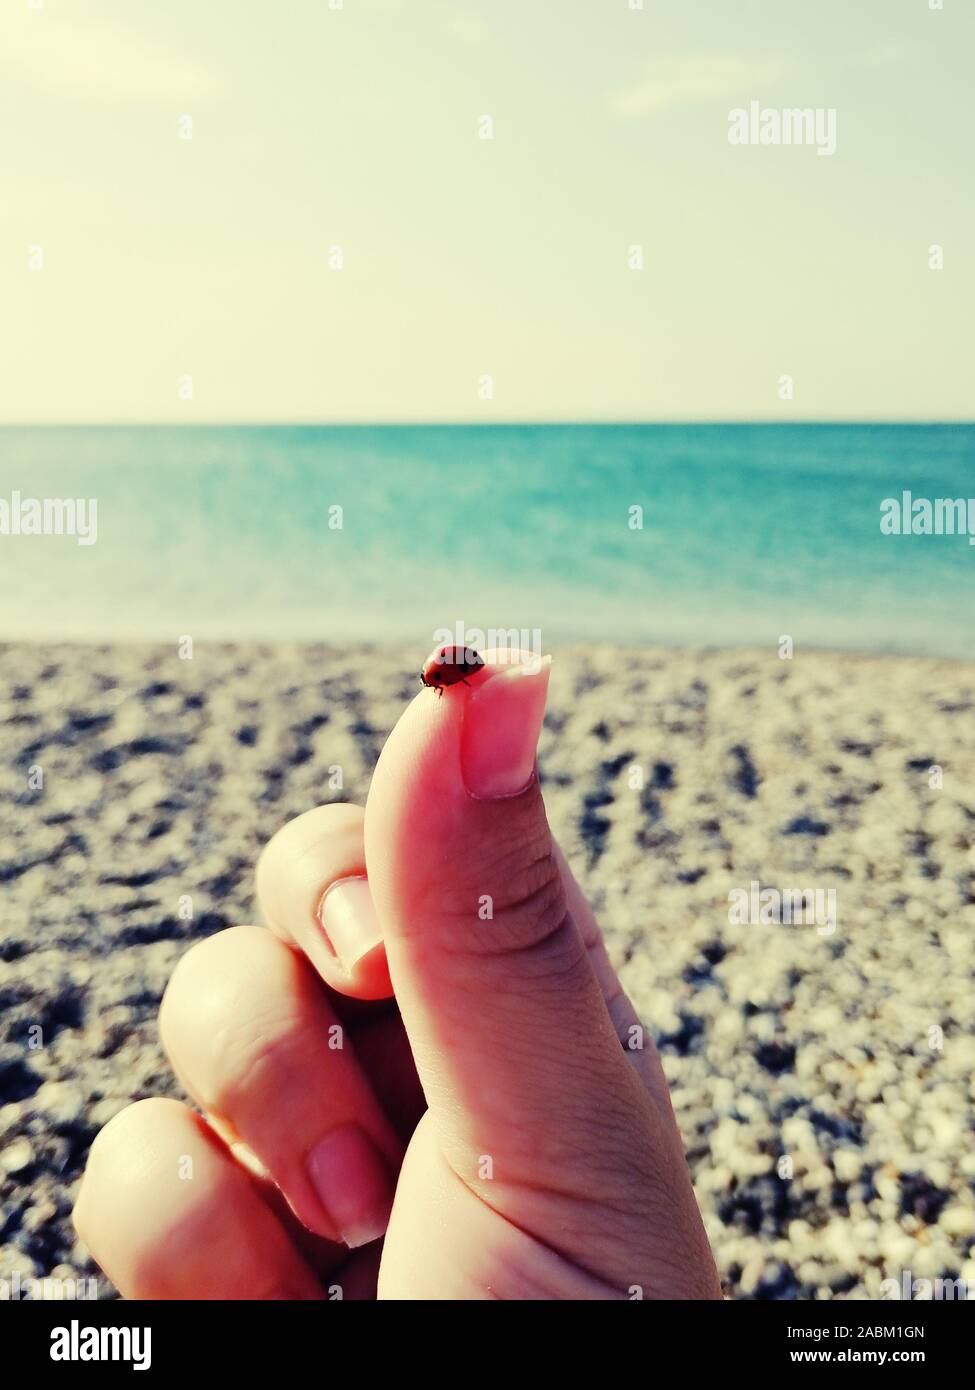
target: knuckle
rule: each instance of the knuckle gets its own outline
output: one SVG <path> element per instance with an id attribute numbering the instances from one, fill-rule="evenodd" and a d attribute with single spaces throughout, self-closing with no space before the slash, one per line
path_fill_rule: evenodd
<path id="1" fill-rule="evenodd" d="M 294 859 L 299 858 L 324 842 L 348 841 L 354 846 L 361 846 L 365 810 L 356 804 L 343 802 L 324 804 L 307 811 L 287 822 L 277 830 L 265 846 L 258 860 L 257 875 L 259 883 L 270 873 L 289 866 Z"/>
<path id="2" fill-rule="evenodd" d="M 293 1037 L 291 1018 L 272 1006 L 247 1019 L 226 1021 L 210 1035 L 205 1078 L 201 1086 L 205 1107 L 232 1118 L 252 1108 L 256 1098 L 274 1093 L 282 1077 L 289 1073 L 288 1059 Z"/>
<path id="3" fill-rule="evenodd" d="M 182 1118 L 186 1107 L 172 1098 L 154 1097 L 141 1100 L 126 1106 L 110 1119 L 97 1134 L 89 1151 L 88 1164 L 89 1171 L 95 1166 L 104 1169 L 111 1169 L 122 1154 L 128 1154 L 132 1147 L 141 1145 L 162 1128 L 174 1121 Z M 128 1158 L 124 1161 L 128 1167 Z"/>
<path id="4" fill-rule="evenodd" d="M 465 953 L 502 956 L 511 953 L 533 953 L 538 959 L 540 968 L 547 962 L 547 969 L 572 969 L 576 957 L 585 965 L 585 947 L 567 952 L 566 941 L 575 942 L 574 926 L 567 905 L 559 866 L 553 855 L 548 834 L 533 841 L 525 841 L 496 855 L 474 876 L 469 878 L 465 890 L 449 889 L 443 905 L 446 917 L 464 918 L 463 929 L 450 933 L 450 939 L 462 943 Z M 486 903 L 489 911 L 481 910 Z"/>
<path id="5" fill-rule="evenodd" d="M 261 928 L 233 928 L 196 945 L 180 961 L 165 993 L 160 1015 L 160 1030 L 165 1048 L 205 1109 L 231 1116 L 262 1083 L 267 1073 L 279 1074 L 296 1030 L 295 1015 L 301 1001 L 293 953 Z"/>
<path id="6" fill-rule="evenodd" d="M 87 1245 L 96 1242 L 102 1226 L 108 1202 L 117 1203 L 123 1193 L 140 1200 L 144 1192 L 148 1196 L 154 1184 L 160 1145 L 165 1145 L 167 1137 L 178 1133 L 190 1117 L 186 1107 L 174 1099 L 157 1097 L 142 1100 L 126 1106 L 110 1119 L 96 1136 L 88 1153 L 84 1176 L 74 1202 L 73 1221 L 76 1230 Z"/>
<path id="7" fill-rule="evenodd" d="M 233 968 L 241 958 L 245 942 L 249 945 L 258 929 L 234 926 L 196 943 L 178 960 L 164 992 L 160 1007 L 159 1023 L 161 1036 L 167 1049 L 178 1044 L 180 1036 L 194 1019 L 208 1016 L 220 1008 L 234 974 Z"/>

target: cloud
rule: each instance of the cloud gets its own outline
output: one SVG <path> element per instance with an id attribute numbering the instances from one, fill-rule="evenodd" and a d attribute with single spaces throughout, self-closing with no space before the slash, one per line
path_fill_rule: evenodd
<path id="1" fill-rule="evenodd" d="M 657 59 L 647 65 L 642 78 L 638 82 L 609 95 L 609 110 L 620 119 L 637 119 L 673 106 L 695 104 L 733 95 L 754 94 L 757 84 L 772 82 L 782 74 L 781 64 L 770 61 L 763 62 L 749 61 L 730 55 L 699 55 L 690 57 Z"/>
<path id="2" fill-rule="evenodd" d="M 148 106 L 183 104 L 211 97 L 219 91 L 219 83 L 204 66 L 161 45 L 147 41 L 136 32 L 98 21 L 74 22 L 46 10 L 32 11 L 25 6 L 7 6 L 0 16 L 0 74 L 3 78 L 56 96 L 108 105 L 121 104 Z"/>

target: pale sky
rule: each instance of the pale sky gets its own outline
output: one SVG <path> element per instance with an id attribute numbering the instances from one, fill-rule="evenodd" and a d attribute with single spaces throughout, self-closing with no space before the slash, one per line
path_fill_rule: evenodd
<path id="1" fill-rule="evenodd" d="M 606 0 L 53 0 L 0 1 L 0 422 L 972 418 L 973 412 L 973 6 L 965 0 L 814 0 Z M 729 111 L 749 106 L 835 108 L 837 152 L 824 158 L 811 146 L 729 145 Z M 944 270 L 929 269 L 929 246 L 943 246 Z M 643 271 L 627 268 L 631 246 L 642 247 Z M 779 399 L 782 376 L 794 378 L 793 400 Z M 493 140 L 478 138 L 483 116 L 493 121 Z M 180 399 L 180 380 L 190 376 L 193 399 Z M 178 138 L 188 115 L 193 139 Z"/>

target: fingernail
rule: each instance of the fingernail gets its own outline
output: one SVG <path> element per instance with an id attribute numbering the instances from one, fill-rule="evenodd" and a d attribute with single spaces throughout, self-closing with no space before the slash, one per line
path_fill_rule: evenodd
<path id="1" fill-rule="evenodd" d="M 318 917 L 324 933 L 333 951 L 346 971 L 350 972 L 359 960 L 378 944 L 383 937 L 366 877 L 353 877 L 340 880 L 330 886 L 326 892 L 319 907 Z"/>
<path id="2" fill-rule="evenodd" d="M 464 784 L 469 794 L 479 799 L 491 800 L 517 795 L 529 785 L 533 776 L 537 744 L 543 721 L 551 661 L 549 657 L 530 666 L 516 666 L 502 671 L 474 688 L 465 705 L 461 745 L 461 767 Z"/>
<path id="3" fill-rule="evenodd" d="M 307 1160 L 307 1169 L 316 1193 L 344 1243 L 352 1250 L 379 1238 L 385 1232 L 392 1203 L 393 1188 L 387 1165 L 371 1139 L 357 1126 L 347 1126 L 331 1131 L 311 1152 Z"/>

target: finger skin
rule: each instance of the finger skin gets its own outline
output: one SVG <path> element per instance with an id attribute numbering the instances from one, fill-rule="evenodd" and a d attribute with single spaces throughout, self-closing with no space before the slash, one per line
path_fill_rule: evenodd
<path id="1" fill-rule="evenodd" d="M 715 1296 L 718 1285 L 676 1131 L 624 1055 L 583 937 L 573 918 L 535 775 L 521 792 L 488 801 L 471 796 L 464 785 L 463 748 L 470 746 L 469 703 L 478 700 L 486 682 L 505 679 L 487 669 L 472 688 L 420 692 L 393 730 L 374 773 L 365 819 L 366 862 L 374 900 L 381 917 L 391 977 L 444 1155 L 458 1176 L 497 1212 L 614 1289 L 638 1284 L 649 1292 L 667 1288 L 689 1297 Z M 490 740 L 479 768 L 490 768 Z"/>
<path id="2" fill-rule="evenodd" d="M 100 1132 L 93 1145 L 74 1211 L 77 1232 L 123 1296 L 132 1299 L 192 1299 L 213 1300 L 322 1299 L 322 1289 L 251 1182 L 203 1120 L 176 1101 L 155 1098 L 127 1107 Z"/>
<path id="3" fill-rule="evenodd" d="M 560 846 L 553 840 L 553 853 L 559 866 L 568 908 L 579 929 L 616 1033 L 628 1059 L 635 1069 L 664 1117 L 672 1123 L 676 1124 L 665 1076 L 659 1055 L 648 1030 L 640 1019 L 617 977 L 608 956 L 602 934 L 591 908 L 580 888 Z"/>
<path id="4" fill-rule="evenodd" d="M 378 1289 L 380 1300 L 464 1300 L 573 1301 L 612 1300 L 630 1296 L 627 1291 L 596 1278 L 536 1240 L 528 1232 L 503 1219 L 462 1182 L 444 1158 L 429 1116 L 420 1123 L 405 1160 L 402 1177 L 403 1200 L 397 1199 L 386 1241 Z M 430 1231 L 451 1231 L 452 1240 L 430 1241 Z M 425 1252 L 421 1261 L 409 1257 L 418 1248 Z"/>
<path id="5" fill-rule="evenodd" d="M 380 939 L 348 969 L 343 966 L 324 929 L 321 911 L 328 888 L 340 882 L 362 878 L 366 875 L 363 839 L 363 808 L 345 803 L 319 806 L 289 822 L 277 832 L 262 852 L 257 868 L 257 897 L 272 932 L 302 949 L 326 983 L 339 992 L 360 999 L 383 999 L 392 995 L 384 945 Z"/>
<path id="6" fill-rule="evenodd" d="M 459 750 L 466 690 L 456 686 L 442 698 L 427 690 L 414 699 L 387 741 L 375 773 L 366 812 L 366 855 L 372 888 L 383 923 L 392 978 L 429 1104 L 449 1125 L 462 1126 L 458 1147 L 482 1153 L 501 1144 L 514 1181 L 536 1174 L 547 1156 L 559 1167 L 565 1125 L 590 1116 L 594 1091 L 624 1111 L 638 1089 L 621 1062 L 621 1053 L 580 933 L 569 915 L 536 778 L 522 794 L 500 801 L 479 801 L 468 796 L 461 779 Z M 490 901 L 490 918 L 479 916 L 479 904 Z"/>
<path id="7" fill-rule="evenodd" d="M 306 1228 L 327 1239 L 349 1243 L 350 1229 L 342 1226 L 344 1192 L 316 1186 L 315 1152 L 335 1134 L 357 1128 L 379 1152 L 387 1178 L 383 1210 L 363 1213 L 366 1240 L 382 1234 L 392 1195 L 393 1180 L 402 1156 L 401 1145 L 356 1058 L 351 1038 L 305 958 L 260 927 L 237 927 L 217 934 L 195 945 L 179 962 L 163 999 L 159 1022 L 162 1040 L 177 1075 L 200 1106 L 220 1122 L 220 1131 L 243 1141 L 262 1163 Z"/>

